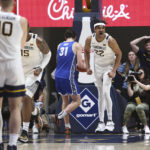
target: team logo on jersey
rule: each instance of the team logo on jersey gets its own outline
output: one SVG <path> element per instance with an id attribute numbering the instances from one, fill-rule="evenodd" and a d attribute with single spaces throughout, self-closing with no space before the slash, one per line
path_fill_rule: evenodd
<path id="1" fill-rule="evenodd" d="M 74 111 L 71 114 L 71 115 L 83 128 L 87 130 L 93 123 L 94 122 L 98 119 L 98 103 L 97 105 L 98 101 L 97 98 L 86 88 L 80 93 L 81 97 L 81 103 L 79 107 Z"/>
<path id="2" fill-rule="evenodd" d="M 35 44 L 31 43 L 30 42 L 30 46 L 33 46 Z"/>

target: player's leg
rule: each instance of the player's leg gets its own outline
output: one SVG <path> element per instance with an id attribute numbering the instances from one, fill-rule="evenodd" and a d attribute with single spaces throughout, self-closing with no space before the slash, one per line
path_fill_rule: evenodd
<path id="1" fill-rule="evenodd" d="M 107 114 L 108 120 L 106 124 L 106 129 L 110 131 L 113 131 L 114 129 L 114 124 L 112 120 L 112 100 L 110 96 L 110 91 L 112 80 L 108 75 L 108 72 L 105 72 L 103 78 L 103 91 L 104 89 L 103 93 L 105 98 L 106 104 Z"/>
<path id="2" fill-rule="evenodd" d="M 2 135 L 3 134 L 2 131 L 3 125 L 2 110 L 3 95 L 4 91 L 4 86 L 5 76 L 6 78 L 5 73 L 5 67 L 6 69 L 5 64 L 6 66 L 5 62 L 1 62 L 0 65 L 0 149 L 3 150 L 4 148 L 3 140 Z"/>
<path id="3" fill-rule="evenodd" d="M 11 150 L 17 149 L 17 144 L 18 136 L 21 124 L 21 105 L 22 97 L 25 96 L 25 85 L 24 76 L 21 59 L 14 59 L 16 60 L 9 61 L 7 64 L 7 70 L 5 86 L 6 94 L 8 97 L 9 106 L 10 110 L 9 130 L 9 142 L 7 148 L 8 150 L 12 149 Z"/>
<path id="4" fill-rule="evenodd" d="M 28 142 L 28 137 L 29 125 L 31 116 L 32 108 L 32 98 L 31 98 L 27 95 L 23 98 L 22 105 L 23 103 L 22 112 L 22 122 L 23 120 L 22 126 L 23 124 L 22 128 L 22 132 L 20 138 L 19 136 L 19 141 L 24 142 L 24 143 Z"/>
<path id="5" fill-rule="evenodd" d="M 103 85 L 102 74 L 101 77 L 97 78 L 95 84 L 97 86 L 98 94 L 98 106 L 99 120 L 100 120 L 96 129 L 95 128 L 95 132 L 101 132 L 105 130 L 104 116 L 105 108 L 105 100 L 103 94 Z"/>
<path id="6" fill-rule="evenodd" d="M 63 118 L 78 107 L 81 103 L 81 100 L 80 95 L 70 95 L 72 99 L 72 102 L 68 105 L 67 106 L 63 111 L 58 114 L 58 119 L 62 119 Z M 62 94 L 62 99 L 67 99 L 67 96 L 63 96 Z"/>
<path id="7" fill-rule="evenodd" d="M 29 123 L 30 125 L 31 114 L 33 110 L 33 98 L 32 98 L 37 89 L 39 85 L 39 83 L 37 82 L 32 82 L 34 83 L 30 85 L 26 85 L 26 95 L 23 100 L 23 104 L 22 115 L 23 124 L 23 128 L 20 138 L 19 136 L 19 141 L 22 142 L 27 143 L 29 139 L 28 139 Z"/>
<path id="8" fill-rule="evenodd" d="M 0 99 L 0 150 L 3 150 L 4 148 L 2 135 L 3 135 L 2 131 L 3 125 L 3 121 L 2 114 L 1 110 L 2 112 L 2 102 L 3 100 L 1 96 Z"/>
<path id="9" fill-rule="evenodd" d="M 65 129 L 65 134 L 70 134 L 71 132 L 71 127 L 69 118 L 69 114 L 68 114 L 64 117 Z M 69 104 L 69 96 L 66 96 L 62 97 L 62 110 L 64 110 Z"/>
<path id="10" fill-rule="evenodd" d="M 20 132 L 21 120 L 21 103 L 22 97 L 18 97 L 16 98 L 8 98 L 9 106 L 10 113 L 9 126 L 9 144 L 7 145 L 12 146 L 16 145 L 14 146 L 16 146 L 18 138 L 19 130 Z"/>

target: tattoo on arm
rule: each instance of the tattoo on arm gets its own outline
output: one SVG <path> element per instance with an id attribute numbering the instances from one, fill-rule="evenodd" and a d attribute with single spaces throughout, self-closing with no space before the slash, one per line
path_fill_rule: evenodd
<path id="1" fill-rule="evenodd" d="M 36 41 L 38 47 L 43 54 L 47 54 L 50 50 L 45 40 L 42 39 L 38 37 Z"/>

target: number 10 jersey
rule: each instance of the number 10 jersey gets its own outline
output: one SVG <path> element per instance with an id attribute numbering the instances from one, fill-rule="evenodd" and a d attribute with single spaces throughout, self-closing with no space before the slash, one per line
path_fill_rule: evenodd
<path id="1" fill-rule="evenodd" d="M 21 41 L 23 34 L 22 28 L 20 24 L 20 16 L 13 14 L 15 13 L 10 13 L 0 12 L 0 61 L 4 61 L 13 60 L 19 57 L 20 59 L 21 57 Z"/>

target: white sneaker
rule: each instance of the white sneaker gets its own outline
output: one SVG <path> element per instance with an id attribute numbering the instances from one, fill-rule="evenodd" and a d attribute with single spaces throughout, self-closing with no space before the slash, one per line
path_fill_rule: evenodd
<path id="1" fill-rule="evenodd" d="M 33 134 L 38 134 L 39 132 L 37 127 L 35 123 L 32 129 Z"/>
<path id="2" fill-rule="evenodd" d="M 150 134 L 150 130 L 148 126 L 146 125 L 144 128 L 145 134 Z"/>
<path id="3" fill-rule="evenodd" d="M 126 126 L 124 125 L 122 128 L 122 132 L 125 134 L 129 134 L 129 132 Z"/>
<path id="4" fill-rule="evenodd" d="M 96 132 L 101 132 L 105 130 L 105 124 L 100 122 L 99 124 L 98 122 L 98 125 L 95 131 Z"/>
<path id="5" fill-rule="evenodd" d="M 114 129 L 114 122 L 112 121 L 107 121 L 105 129 L 109 131 L 113 131 Z"/>

